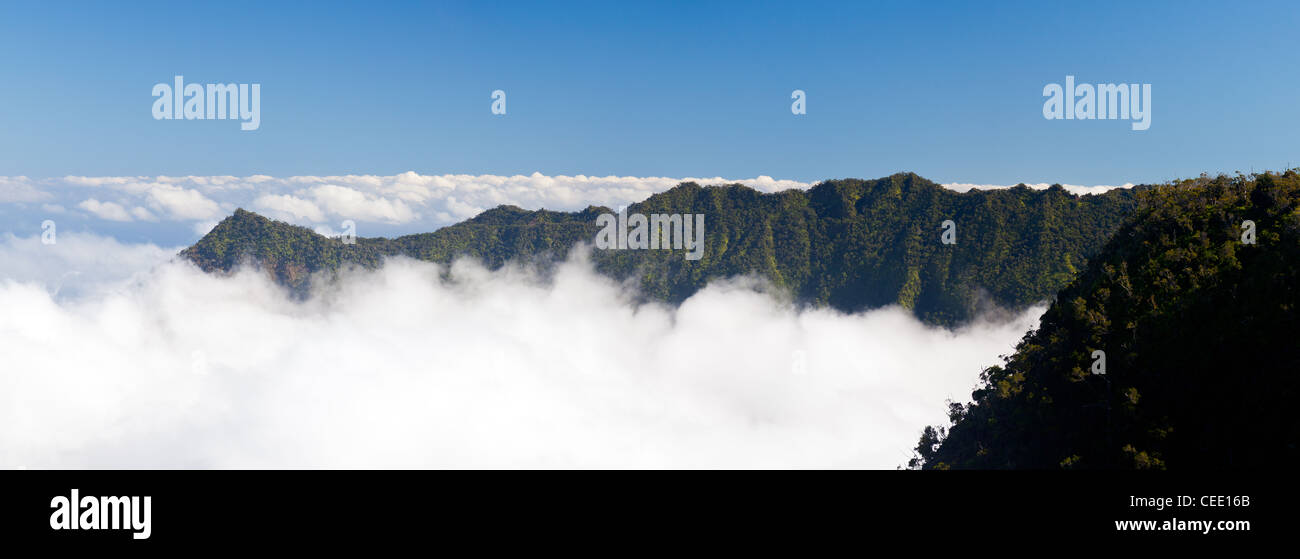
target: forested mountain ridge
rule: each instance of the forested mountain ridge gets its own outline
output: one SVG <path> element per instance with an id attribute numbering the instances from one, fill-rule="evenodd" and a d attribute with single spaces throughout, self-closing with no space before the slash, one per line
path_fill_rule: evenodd
<path id="1" fill-rule="evenodd" d="M 1047 299 L 1068 282 L 1137 207 L 1135 189 L 1119 189 L 1096 195 L 1076 196 L 1057 186 L 1040 191 L 1024 187 L 957 193 L 909 172 L 873 180 L 828 180 L 809 189 L 766 194 L 741 185 L 708 186 L 687 182 L 628 207 L 628 213 L 705 214 L 705 248 L 699 261 L 684 260 L 682 251 L 642 250 L 594 250 L 593 261 L 598 271 L 619 279 L 637 278 L 646 298 L 679 303 L 713 279 L 750 274 L 764 277 L 799 302 L 853 311 L 899 303 L 930 323 L 952 325 L 970 319 L 984 302 L 1016 310 Z M 346 262 L 373 268 L 394 254 L 443 264 L 462 254 L 478 258 L 494 268 L 516 258 L 547 262 L 564 257 L 578 243 L 592 241 L 598 230 L 595 217 L 614 210 L 592 206 L 580 212 L 530 211 L 503 205 L 464 222 L 432 232 L 390 239 L 358 238 L 354 246 L 239 209 L 181 255 L 208 271 L 228 271 L 249 260 L 300 293 L 309 287 L 313 272 L 336 270 Z M 944 220 L 954 221 L 956 244 L 940 242 Z"/>
<path id="2" fill-rule="evenodd" d="M 1300 375 L 1297 307 L 1300 303 L 1300 176 L 1292 169 L 1284 173 L 1195 179 L 1140 193 L 1140 212 L 1115 235 L 1078 278 L 1064 288 L 1044 316 L 1038 329 L 1029 333 L 1002 365 L 985 370 L 969 404 L 950 403 L 948 427 L 925 428 L 911 468 L 1030 468 L 1243 469 L 1273 467 L 1300 458 L 1300 421 L 1294 412 Z M 1104 369 L 1096 370 L 1097 351 L 1104 351 Z"/>

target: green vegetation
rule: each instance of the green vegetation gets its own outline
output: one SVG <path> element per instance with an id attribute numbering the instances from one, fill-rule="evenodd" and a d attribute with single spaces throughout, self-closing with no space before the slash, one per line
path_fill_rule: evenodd
<path id="1" fill-rule="evenodd" d="M 1060 189 L 953 192 L 910 173 L 869 181 L 850 179 L 824 182 L 809 190 L 764 194 L 740 185 L 704 187 L 688 182 L 629 207 L 628 212 L 706 214 L 706 246 L 702 261 L 685 261 L 682 251 L 594 251 L 595 268 L 617 279 L 637 279 L 646 298 L 678 303 L 714 279 L 751 273 L 766 278 L 801 304 L 828 305 L 847 312 L 899 303 L 930 323 L 951 325 L 967 320 L 986 302 L 1014 310 L 1051 298 L 1050 310 L 1002 364 L 985 369 L 971 403 L 949 405 L 950 426 L 925 428 L 911 468 L 1251 468 L 1296 459 L 1298 422 L 1288 408 L 1296 399 L 1300 354 L 1295 313 L 1300 297 L 1300 175 L 1288 173 L 1196 179 L 1080 197 Z M 240 210 L 183 254 L 206 271 L 227 271 L 249 261 L 297 292 L 348 264 L 374 268 L 393 254 L 442 263 L 467 254 L 495 268 L 515 259 L 550 265 L 596 235 L 596 216 L 612 210 L 598 206 L 571 213 L 503 206 L 436 232 L 389 239 L 359 239 L 355 246 Z M 949 218 L 957 224 L 957 244 L 940 244 L 941 223 Z M 1093 374 L 1094 351 L 1105 351 L 1105 375 Z M 1255 244 L 1243 243 L 1243 221 L 1255 223 Z"/>
<path id="2" fill-rule="evenodd" d="M 1035 331 L 1029 333 L 1003 364 L 986 370 L 970 404 L 950 404 L 950 427 L 925 428 L 911 468 L 993 468 L 1252 469 L 1291 463 L 1297 458 L 1299 422 L 1289 409 L 1296 400 L 1300 353 L 1296 312 L 1300 297 L 1300 174 L 1291 172 L 1189 180 L 1139 192 L 1139 211 L 1132 221 L 1120 229 L 1078 278 L 1061 291 Z M 1093 351 L 1105 351 L 1105 375 L 1092 374 Z M 1243 243 L 1243 221 L 1255 222 L 1256 244 Z"/>
<path id="3" fill-rule="evenodd" d="M 808 190 L 765 194 L 741 185 L 703 187 L 688 182 L 629 207 L 628 213 L 705 213 L 706 245 L 701 261 L 686 261 L 681 251 L 629 250 L 594 251 L 593 261 L 598 271 L 619 279 L 637 278 L 646 298 L 676 303 L 685 299 L 714 279 L 749 274 L 765 277 L 799 303 L 856 311 L 899 303 L 929 323 L 951 325 L 968 320 L 985 304 L 1016 310 L 1047 299 L 1064 286 L 1137 207 L 1135 190 L 1115 190 L 1101 195 L 1075 196 L 1058 186 L 1039 191 L 1022 186 L 1004 190 L 957 193 L 908 172 L 870 181 L 851 179 L 826 181 Z M 505 205 L 436 232 L 389 239 L 358 239 L 354 246 L 241 210 L 181 254 L 207 271 L 228 271 L 250 260 L 296 291 L 305 293 L 315 272 L 333 272 L 348 263 L 374 268 L 387 256 L 402 255 L 443 264 L 462 254 L 474 257 L 495 268 L 513 259 L 547 263 L 566 256 L 578 243 L 594 240 L 596 216 L 611 209 L 592 206 L 581 212 L 528 211 Z M 957 224 L 957 244 L 940 244 L 941 223 L 949 218 Z"/>

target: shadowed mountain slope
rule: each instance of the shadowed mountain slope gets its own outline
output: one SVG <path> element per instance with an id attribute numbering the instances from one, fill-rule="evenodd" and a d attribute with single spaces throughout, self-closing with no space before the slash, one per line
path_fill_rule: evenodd
<path id="1" fill-rule="evenodd" d="M 971 403 L 950 405 L 950 426 L 924 430 L 912 468 L 1036 468 L 1242 469 L 1274 467 L 1300 458 L 1300 419 L 1294 412 L 1300 375 L 1297 308 L 1300 303 L 1300 176 L 1293 170 L 1284 173 L 1196 179 L 1141 192 L 1139 214 L 1118 232 L 1081 275 L 1062 290 L 1035 330 L 1027 335 L 1003 365 L 987 368 Z M 1253 222 L 1255 243 L 1244 237 Z M 1105 367 L 1094 370 L 1103 354 Z"/>

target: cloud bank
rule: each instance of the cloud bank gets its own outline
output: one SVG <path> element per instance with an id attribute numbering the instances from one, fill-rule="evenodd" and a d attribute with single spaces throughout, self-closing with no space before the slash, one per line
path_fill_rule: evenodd
<path id="1" fill-rule="evenodd" d="M 583 258 L 572 259 L 546 280 L 521 267 L 488 271 L 470 261 L 457 262 L 446 279 L 434 264 L 395 259 L 378 271 L 350 273 L 304 302 L 293 302 L 258 273 L 211 277 L 177 261 L 151 267 L 165 250 L 83 237 L 59 238 L 57 257 L 36 240 L 8 237 L 0 247 L 0 375 L 0 461 L 4 467 L 893 467 L 905 463 L 923 426 L 944 421 L 945 399 L 967 400 L 981 370 L 1009 351 L 1042 312 L 1035 308 L 1005 323 L 978 322 L 957 331 L 926 327 L 899 308 L 847 315 L 827 310 L 795 310 L 739 280 L 712 285 L 676 308 L 633 304 L 626 288 L 594 273 Z M 53 295 L 53 269 L 93 267 L 77 258 L 134 260 L 75 296 Z"/>
<path id="2" fill-rule="evenodd" d="M 580 210 L 591 204 L 613 207 L 634 203 L 686 181 L 708 184 L 742 183 L 766 192 L 809 187 L 808 183 L 761 176 L 749 179 L 592 176 L 501 175 L 425 175 L 410 172 L 388 176 L 365 175 L 272 177 L 268 176 L 98 177 L 71 176 L 40 180 L 23 177 L 0 177 L 0 204 L 60 201 L 59 205 L 83 210 L 86 217 L 118 222 L 169 220 L 201 223 L 218 220 L 239 206 L 303 226 L 332 225 L 343 219 L 391 225 L 423 225 L 428 230 L 462 221 L 501 204 L 511 204 L 531 209 Z"/>
<path id="3" fill-rule="evenodd" d="M 102 293 L 119 288 L 121 284 L 146 275 L 151 269 L 172 259 L 182 248 L 161 248 L 151 244 L 125 244 L 111 238 L 77 233 L 57 234 L 55 244 L 43 244 L 40 237 L 17 237 L 11 234 L 0 234 L 0 284 L 18 282 L 39 285 L 55 298 L 64 299 Z"/>
<path id="4" fill-rule="evenodd" d="M 26 177 L 0 177 L 0 218 L 5 217 L 5 206 L 16 206 L 20 215 L 57 218 L 80 217 L 112 226 L 137 223 L 180 222 L 188 224 L 183 230 L 202 235 L 217 221 L 241 207 L 288 222 L 313 228 L 338 228 L 344 220 L 379 226 L 382 234 L 426 232 L 471 218 L 485 210 L 507 203 L 529 209 L 580 210 L 591 204 L 612 207 L 638 202 L 687 180 L 706 185 L 742 183 L 764 192 L 809 188 L 813 184 L 764 176 L 749 179 L 594 176 L 501 175 L 423 175 L 411 172 L 390 176 L 365 175 L 272 177 L 268 176 L 98 177 L 71 176 L 51 179 L 33 179 Z M 1131 186 L 1064 186 L 1073 193 L 1084 194 Z M 1004 188 L 1009 186 L 954 183 L 943 186 L 959 191 Z M 377 227 L 367 227 L 362 235 L 374 235 Z M 1047 184 L 1035 184 L 1031 188 L 1048 188 Z"/>
<path id="5" fill-rule="evenodd" d="M 1121 185 L 1098 185 L 1090 186 L 1066 184 L 1060 185 L 1067 191 L 1076 195 L 1098 194 L 1115 189 L 1131 188 L 1135 186 L 1132 182 Z M 949 183 L 942 186 L 958 192 L 966 192 L 972 190 L 992 190 L 1012 188 L 1019 185 L 1004 185 L 957 183 Z M 1033 190 L 1044 190 L 1049 188 L 1053 185 L 1046 183 L 1024 184 Z"/>

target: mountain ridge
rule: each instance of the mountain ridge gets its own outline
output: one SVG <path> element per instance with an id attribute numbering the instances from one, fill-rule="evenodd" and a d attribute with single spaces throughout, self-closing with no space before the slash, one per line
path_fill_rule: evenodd
<path id="1" fill-rule="evenodd" d="M 628 213 L 703 213 L 707 217 L 704 258 L 689 264 L 676 252 L 651 250 L 595 250 L 592 257 L 597 270 L 620 280 L 637 279 L 644 298 L 678 303 L 714 279 L 751 274 L 765 278 L 800 302 L 852 312 L 898 303 L 931 324 L 956 325 L 972 318 L 984 297 L 1003 308 L 1020 309 L 1053 296 L 1135 209 L 1137 188 L 1079 196 L 1058 186 L 1039 191 L 1022 185 L 1007 189 L 954 192 L 911 172 L 872 180 L 844 179 L 824 181 L 810 188 L 764 193 L 740 184 L 702 186 L 688 181 L 627 207 Z M 309 292 L 313 274 L 336 271 L 346 263 L 375 268 L 387 257 L 400 255 L 444 264 L 461 255 L 480 259 L 491 269 L 519 259 L 548 263 L 565 257 L 578 243 L 591 241 L 598 230 L 596 216 L 614 211 L 599 205 L 567 212 L 502 205 L 459 223 L 430 232 L 391 238 L 357 238 L 353 246 L 240 209 L 180 255 L 209 272 L 228 272 L 249 260 L 298 294 Z M 950 219 L 957 225 L 957 244 L 940 243 L 942 221 Z"/>

